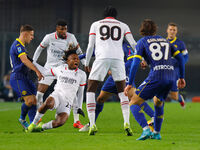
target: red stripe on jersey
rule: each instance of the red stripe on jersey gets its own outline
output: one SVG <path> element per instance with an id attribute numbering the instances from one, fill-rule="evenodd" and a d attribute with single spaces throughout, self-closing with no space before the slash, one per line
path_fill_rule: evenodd
<path id="1" fill-rule="evenodd" d="M 127 34 L 131 34 L 131 32 L 127 32 L 123 35 L 126 36 Z"/>
<path id="2" fill-rule="evenodd" d="M 83 84 L 80 84 L 80 86 L 85 86 L 86 84 L 87 83 Z"/>
<path id="3" fill-rule="evenodd" d="M 76 72 L 78 69 L 78 68 L 74 71 Z"/>
<path id="4" fill-rule="evenodd" d="M 46 47 L 42 46 L 42 44 L 39 45 L 43 48 L 44 48 Z"/>
<path id="5" fill-rule="evenodd" d="M 51 72 L 53 76 L 55 76 L 52 69 L 51 68 Z"/>
<path id="6" fill-rule="evenodd" d="M 57 39 L 57 35 L 55 31 L 55 39 Z"/>
<path id="7" fill-rule="evenodd" d="M 107 17 L 104 19 L 116 19 L 113 17 Z"/>
<path id="8" fill-rule="evenodd" d="M 96 33 L 91 33 L 88 35 L 96 35 Z"/>

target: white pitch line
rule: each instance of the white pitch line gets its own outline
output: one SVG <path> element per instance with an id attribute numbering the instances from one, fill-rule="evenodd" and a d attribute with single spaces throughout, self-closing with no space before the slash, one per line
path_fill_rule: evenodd
<path id="1" fill-rule="evenodd" d="M 21 109 L 19 108 L 8 108 L 6 109 L 0 109 L 0 112 L 3 111 L 16 110 Z"/>

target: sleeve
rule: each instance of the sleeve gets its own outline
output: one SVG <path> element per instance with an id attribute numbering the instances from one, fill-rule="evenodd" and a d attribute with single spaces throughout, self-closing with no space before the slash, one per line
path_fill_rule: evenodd
<path id="1" fill-rule="evenodd" d="M 184 58 L 185 63 L 187 63 L 189 58 L 188 51 L 184 42 L 182 40 L 181 42 L 181 46 L 182 44 L 181 51 L 181 52 Z"/>
<path id="2" fill-rule="evenodd" d="M 80 82 L 80 86 L 85 86 L 86 84 L 86 73 L 84 71 L 82 75 L 81 77 L 82 77 Z"/>
<path id="3" fill-rule="evenodd" d="M 40 44 L 37 48 L 35 52 L 33 57 L 33 61 L 35 61 L 35 63 L 38 59 L 40 55 L 44 48 L 46 48 L 49 44 L 49 39 L 47 35 L 46 35 Z"/>
<path id="4" fill-rule="evenodd" d="M 125 25 L 125 31 L 124 36 L 127 41 L 128 41 L 131 46 L 134 51 L 135 49 L 135 47 L 137 43 L 136 42 L 134 39 L 132 34 L 128 26 L 129 25 Z"/>
<path id="5" fill-rule="evenodd" d="M 16 53 L 18 57 L 22 56 L 23 55 L 27 55 L 27 54 L 24 47 L 20 45 L 16 46 Z"/>
<path id="6" fill-rule="evenodd" d="M 51 75 L 56 76 L 57 76 L 57 73 L 59 69 L 59 65 L 58 67 L 54 67 L 50 69 Z"/>
<path id="7" fill-rule="evenodd" d="M 94 25 L 95 26 L 93 23 L 90 29 L 89 37 L 89 41 L 88 46 L 86 52 L 86 59 L 85 66 L 89 66 L 89 63 L 94 50 L 95 41 L 96 35 L 95 37 L 96 34 L 95 29 Z"/>
<path id="8" fill-rule="evenodd" d="M 82 108 L 83 99 L 84 95 L 84 92 L 85 86 L 79 86 L 79 88 L 77 92 L 76 105 L 79 107 L 77 108 Z"/>

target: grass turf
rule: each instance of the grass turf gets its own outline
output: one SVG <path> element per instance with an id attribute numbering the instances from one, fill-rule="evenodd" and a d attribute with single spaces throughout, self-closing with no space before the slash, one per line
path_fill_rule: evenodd
<path id="1" fill-rule="evenodd" d="M 158 150 L 200 150 L 200 116 L 199 118 L 200 110 L 200 103 L 187 103 L 186 109 L 182 110 L 178 103 L 165 103 L 165 111 L 164 120 L 161 132 L 162 140 L 160 141 L 156 140 L 136 141 L 136 139 L 142 134 L 142 130 L 131 114 L 130 116 L 131 124 L 134 134 L 131 138 L 124 135 L 123 126 L 123 119 L 119 103 L 106 103 L 103 111 L 100 115 L 97 121 L 98 133 L 94 136 L 90 136 L 86 133 L 82 133 L 78 132 L 78 129 L 73 128 L 73 116 L 72 114 L 64 126 L 59 128 L 50 130 L 40 133 L 27 133 L 23 132 L 21 125 L 17 122 L 20 114 L 20 103 L 0 103 L 0 150 L 34 150 L 32 149 L 41 150 L 88 150 L 92 149 L 97 150 L 115 150 L 113 149 L 122 150 L 127 150 L 131 149 L 136 150 Z M 51 121 L 49 120 L 54 118 L 55 112 L 48 111 L 43 118 L 43 122 Z M 88 119 L 80 117 L 81 122 L 84 124 L 88 122 Z M 85 103 L 83 107 L 86 114 Z M 148 103 L 152 106 L 152 103 Z"/>

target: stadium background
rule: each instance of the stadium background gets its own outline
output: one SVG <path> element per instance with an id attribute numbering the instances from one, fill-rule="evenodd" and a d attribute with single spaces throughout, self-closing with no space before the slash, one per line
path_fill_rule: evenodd
<path id="1" fill-rule="evenodd" d="M 55 31 L 55 27 L 56 21 L 60 18 L 67 20 L 69 32 L 74 33 L 84 52 L 86 51 L 88 40 L 88 34 L 90 26 L 93 22 L 102 18 L 102 13 L 106 5 L 111 4 L 118 9 L 118 19 L 128 24 L 133 34 L 136 41 L 141 37 L 139 34 L 139 27 L 142 20 L 146 18 L 152 18 L 159 26 L 158 34 L 166 37 L 166 30 L 168 22 L 174 22 L 178 24 L 179 30 L 178 37 L 185 42 L 186 45 L 189 52 L 189 61 L 186 66 L 186 77 L 187 85 L 184 91 L 188 99 L 199 94 L 200 88 L 199 83 L 200 71 L 199 73 L 200 63 L 199 59 L 200 57 L 200 22 L 199 15 L 200 17 L 199 0 L 188 0 L 176 1 L 170 0 L 166 1 L 150 0 L 152 1 L 120 0 L 103 0 L 99 1 L 91 0 L 59 0 L 55 1 L 49 0 L 36 0 L 32 1 L 22 0 L 0 0 L 0 21 L 1 19 L 0 28 L 0 49 L 1 53 L 0 58 L 1 65 L 0 66 L 0 80 L 10 69 L 9 50 L 12 43 L 19 34 L 19 27 L 23 24 L 31 24 L 35 30 L 35 38 L 27 48 L 30 57 L 32 57 L 35 50 L 45 35 Z M 140 70 L 137 74 L 136 80 L 138 85 L 147 75 L 148 70 L 144 71 Z M 46 52 L 44 51 L 40 57 L 38 62 L 41 64 L 45 64 Z"/>

